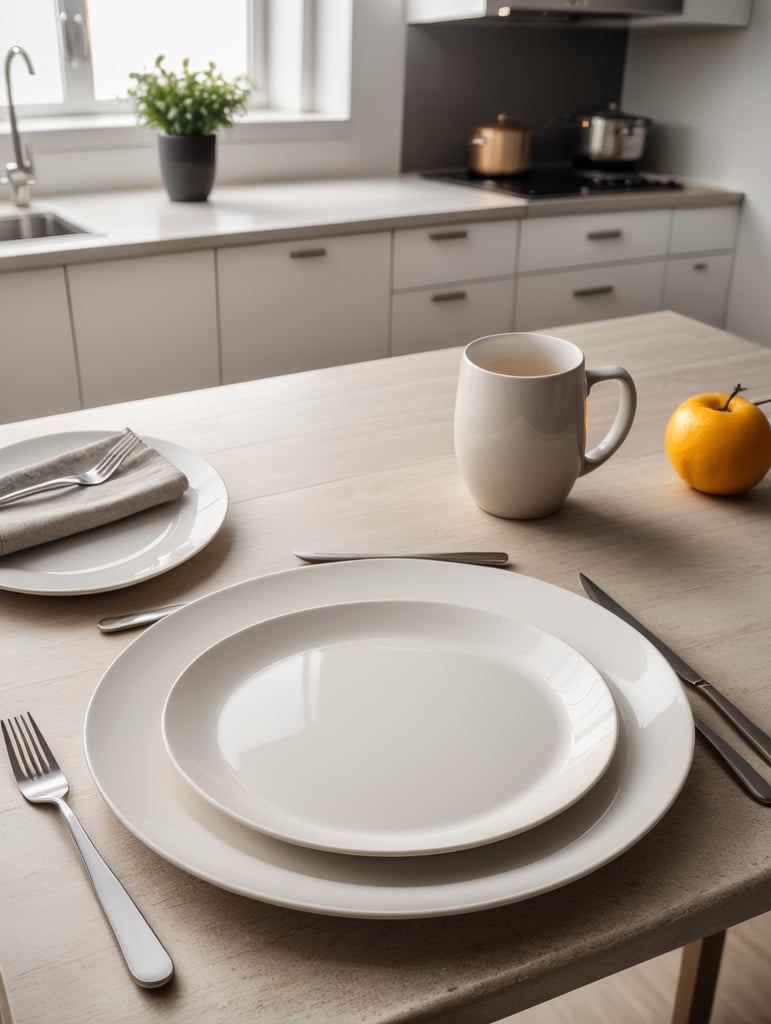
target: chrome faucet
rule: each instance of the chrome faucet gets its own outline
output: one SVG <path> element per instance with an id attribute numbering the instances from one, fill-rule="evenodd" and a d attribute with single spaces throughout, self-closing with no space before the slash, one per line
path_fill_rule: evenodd
<path id="1" fill-rule="evenodd" d="M 10 184 L 14 203 L 19 207 L 27 207 L 30 203 L 30 187 L 34 182 L 34 169 L 31 155 L 27 144 L 22 145 L 19 135 L 11 88 L 10 69 L 14 57 L 18 55 L 23 58 L 31 75 L 35 74 L 29 55 L 22 47 L 15 45 L 8 50 L 5 60 L 5 81 L 14 159 L 5 165 L 6 176 L 0 179 L 1 184 Z"/>

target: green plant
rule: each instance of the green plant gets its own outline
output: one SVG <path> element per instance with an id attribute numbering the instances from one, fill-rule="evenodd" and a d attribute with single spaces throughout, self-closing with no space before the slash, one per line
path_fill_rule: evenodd
<path id="1" fill-rule="evenodd" d="M 128 95 L 133 99 L 139 122 L 159 129 L 169 135 L 208 135 L 220 128 L 231 127 L 236 114 L 245 112 L 247 99 L 251 90 L 251 83 L 245 74 L 227 82 L 212 61 L 205 70 L 191 72 L 189 59 L 183 60 L 181 74 L 164 67 L 165 55 L 156 57 L 153 71 L 129 74 L 135 84 L 128 89 Z"/>

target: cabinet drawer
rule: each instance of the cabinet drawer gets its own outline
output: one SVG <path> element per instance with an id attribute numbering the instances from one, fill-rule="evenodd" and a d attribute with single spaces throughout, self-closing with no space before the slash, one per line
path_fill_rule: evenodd
<path id="1" fill-rule="evenodd" d="M 388 349 L 389 282 L 392 240 L 387 232 L 346 237 L 331 237 L 302 241 L 224 248 L 217 253 L 223 381 L 227 383 L 385 357 Z"/>
<path id="2" fill-rule="evenodd" d="M 726 206 L 724 207 L 678 209 L 673 212 L 672 231 L 669 250 L 671 254 L 706 251 L 733 250 L 735 245 L 739 214 L 739 206 Z"/>
<path id="3" fill-rule="evenodd" d="M 393 286 L 394 290 L 452 282 L 458 282 L 511 275 L 515 274 L 519 225 L 516 221 L 504 220 L 492 222 L 438 225 L 427 228 L 398 230 L 394 234 Z"/>
<path id="4" fill-rule="evenodd" d="M 523 222 L 519 262 L 520 272 L 544 269 L 666 256 L 671 220 L 671 210 L 641 211 L 540 218 Z"/>
<path id="5" fill-rule="evenodd" d="M 450 288 L 446 287 L 402 293 L 392 297 L 391 356 L 434 349 L 464 345 L 478 337 L 511 330 L 514 286 L 512 280 L 463 283 Z"/>
<path id="6" fill-rule="evenodd" d="M 719 327 L 723 326 L 733 260 L 732 254 L 718 255 L 672 259 L 668 261 L 666 270 L 662 306 L 672 310 Z"/>
<path id="7" fill-rule="evenodd" d="M 636 314 L 660 309 L 665 261 L 651 261 L 643 264 L 605 267 L 524 277 L 519 279 L 515 307 L 515 330 L 531 330 L 553 325 L 583 322 Z"/>

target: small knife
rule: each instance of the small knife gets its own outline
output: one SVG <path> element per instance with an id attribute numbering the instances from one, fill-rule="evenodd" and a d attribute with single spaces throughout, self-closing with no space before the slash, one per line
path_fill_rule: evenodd
<path id="1" fill-rule="evenodd" d="M 738 708 L 673 651 L 661 640 L 599 587 L 583 574 L 579 572 L 579 579 L 588 596 L 597 603 L 609 610 L 633 627 L 654 645 L 667 660 L 681 680 L 691 685 L 712 703 L 733 726 L 767 762 L 771 764 L 771 737 L 752 721 Z"/>
<path id="2" fill-rule="evenodd" d="M 298 551 L 293 551 L 294 556 L 308 563 L 319 563 L 372 559 L 400 558 L 445 561 L 497 567 L 504 567 L 510 562 L 507 552 L 487 551 L 427 552 L 406 551 L 402 552 L 384 552 L 362 553 Z"/>

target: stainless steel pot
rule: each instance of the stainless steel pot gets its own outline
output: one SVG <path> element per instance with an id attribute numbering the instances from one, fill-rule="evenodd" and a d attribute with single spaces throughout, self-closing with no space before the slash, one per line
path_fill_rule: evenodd
<path id="1" fill-rule="evenodd" d="M 470 134 L 468 149 L 468 160 L 470 172 L 489 177 L 512 175 L 525 172 L 530 168 L 532 128 L 514 122 L 507 114 L 498 114 L 496 122 L 474 126 Z"/>
<path id="2" fill-rule="evenodd" d="M 611 103 L 607 110 L 590 113 L 569 115 L 569 119 L 579 126 L 579 136 L 576 155 L 591 160 L 605 162 L 630 162 L 639 160 L 643 154 L 648 126 L 653 122 L 650 118 L 621 112 L 616 103 Z"/>

